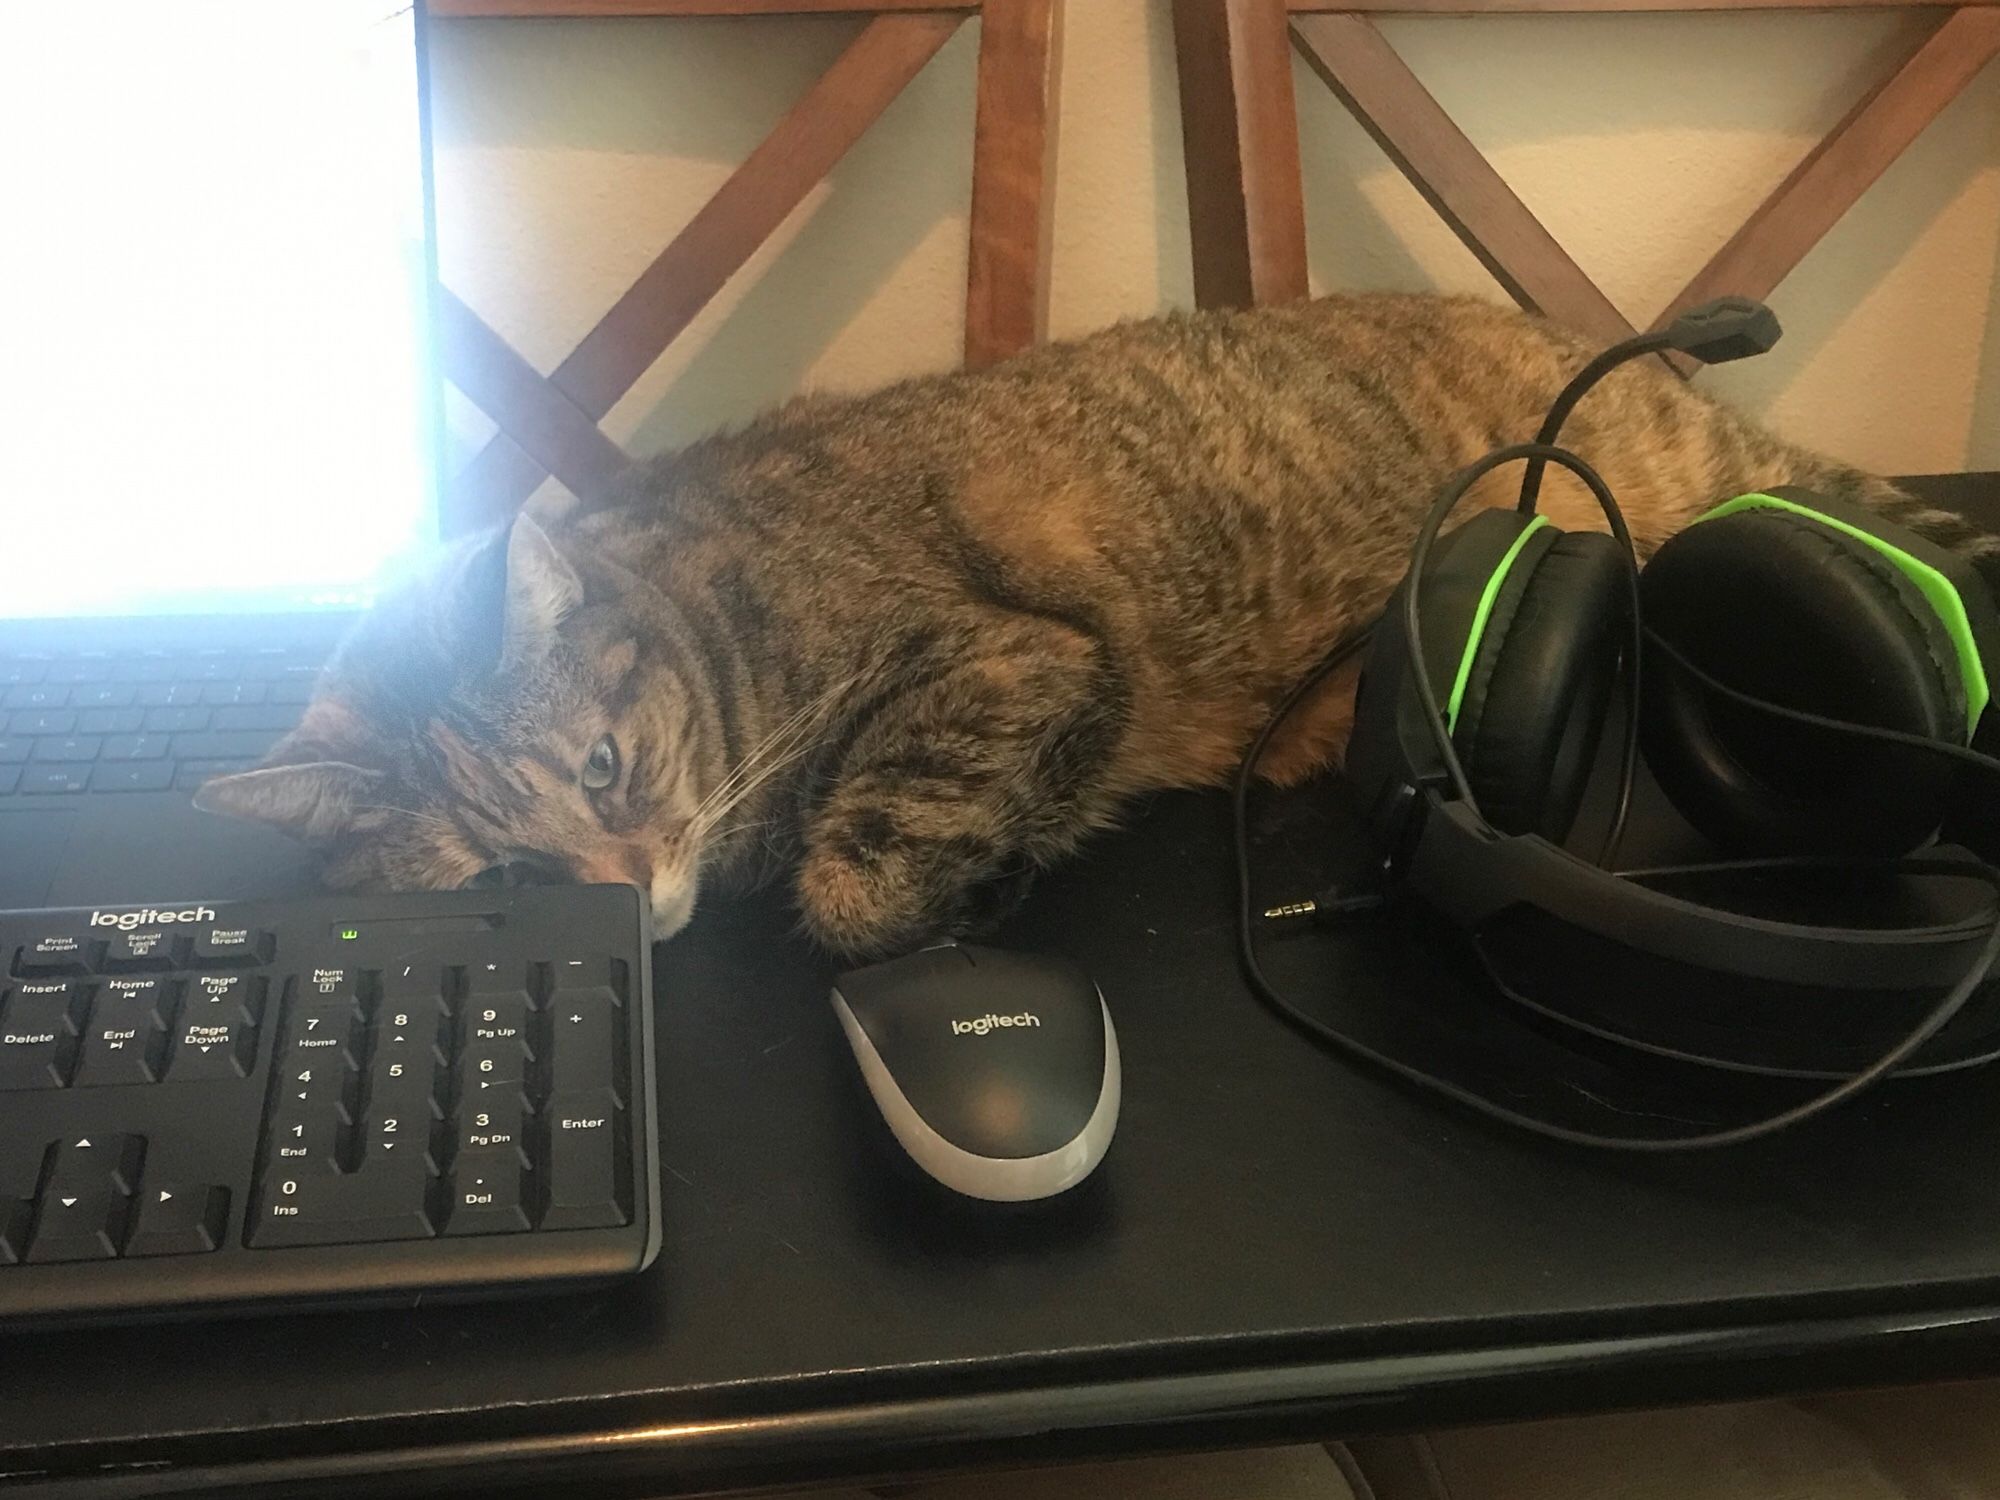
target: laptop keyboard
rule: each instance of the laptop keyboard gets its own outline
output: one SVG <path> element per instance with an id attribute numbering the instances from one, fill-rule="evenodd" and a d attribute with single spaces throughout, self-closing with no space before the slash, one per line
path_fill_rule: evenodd
<path id="1" fill-rule="evenodd" d="M 323 662 L 319 656 L 275 648 L 245 654 L 218 652 L 48 655 L 0 655 L 0 797 L 46 797 L 194 789 L 211 777 L 250 768 L 299 720 Z"/>

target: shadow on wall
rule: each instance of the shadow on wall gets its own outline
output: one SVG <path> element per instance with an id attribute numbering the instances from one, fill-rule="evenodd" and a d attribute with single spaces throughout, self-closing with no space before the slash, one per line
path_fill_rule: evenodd
<path id="1" fill-rule="evenodd" d="M 1160 309 L 1194 307 L 1193 275 L 1184 142 L 1180 113 L 1178 70 L 1170 5 L 1158 5 L 1146 11 L 1146 77 L 1149 123 L 1149 147 L 1153 173 L 1155 202 L 1153 245 Z"/>
<path id="2" fill-rule="evenodd" d="M 433 25 L 433 59 L 436 143 L 440 151 L 505 148 L 626 154 L 655 153 L 734 162 L 746 154 L 782 110 L 859 30 L 859 22 L 844 18 L 785 20 L 773 23 L 710 19 L 614 20 L 451 20 Z"/>
<path id="3" fill-rule="evenodd" d="M 862 28 L 854 19 L 784 20 L 629 20 L 554 22 L 454 22 L 440 27 L 434 63 L 442 256 L 446 277 L 540 368 L 553 368 Z M 919 272 L 928 283 L 952 283 L 951 309 L 962 307 L 976 27 L 965 26 L 635 388 L 610 425 L 635 453 L 649 453 L 743 418 L 810 384 L 815 363 L 941 224 L 957 221 L 955 265 L 924 255 Z"/>
<path id="4" fill-rule="evenodd" d="M 1990 353 L 1991 321 L 1997 310 L 1990 277 L 1975 261 L 1957 266 L 1945 230 L 1956 224 L 1961 246 L 1982 240 L 1968 231 L 1975 173 L 1993 170 L 1964 150 L 1975 125 L 2000 99 L 2000 77 L 1981 80 L 1954 101 L 1770 296 L 1786 321 L 1786 338 L 1770 358 L 1719 369 L 1705 378 L 1707 389 L 1783 428 L 1813 413 L 1851 403 L 1837 431 L 1820 444 L 1864 466 L 1899 471 L 1981 466 L 1973 452 L 1980 440 L 1979 323 L 1986 321 Z M 1911 451 L 1910 433 L 1936 427 L 1922 453 Z M 1836 361 L 1848 372 L 1843 380 L 1832 373 Z"/>
<path id="5" fill-rule="evenodd" d="M 1646 320 L 1751 212 L 1780 177 L 1874 80 L 1882 54 L 1919 35 L 1929 23 L 1915 15 L 1807 16 L 1749 13 L 1732 15 L 1496 16 L 1389 20 L 1380 29 L 1420 80 L 1555 236 L 1636 322 Z M 1495 284 L 1420 200 L 1307 63 L 1295 56 L 1294 83 L 1299 99 L 1315 283 L 1492 292 Z"/>
<path id="6" fill-rule="evenodd" d="M 1878 76 L 1882 56 L 1914 41 L 1932 23 L 1918 16 L 1745 14 L 1409 19 L 1383 24 L 1384 35 L 1558 240 L 1633 321 L 1643 326 L 1726 240 L 1788 170 Z M 1951 244 L 1986 243 L 1976 176 L 1993 169 L 1984 126 L 1995 92 L 1984 78 L 1949 108 L 1772 294 L 1788 333 L 1775 355 L 1702 377 L 1712 391 L 1790 435 L 1862 464 L 1955 467 L 1969 425 L 1993 427 L 1996 356 L 1989 338 L 1978 403 L 1967 409 L 1978 349 L 1967 318 L 1984 319 L 1994 298 L 1982 269 L 1952 262 Z M 1428 207 L 1308 65 L 1296 64 L 1313 287 L 1463 291 L 1500 301 L 1506 294 Z"/>
<path id="7" fill-rule="evenodd" d="M 1984 331 L 1981 365 L 1974 396 L 1973 424 L 1966 467 L 1975 470 L 2000 471 L 2000 242 L 1997 242 L 1987 320 Z"/>
<path id="8" fill-rule="evenodd" d="M 738 276 L 746 289 L 673 382 L 658 394 L 629 446 L 641 454 L 682 445 L 692 436 L 739 422 L 767 403 L 759 393 L 809 389 L 815 363 L 939 225 L 952 224 L 957 252 L 927 274 L 946 276 L 957 291 L 953 341 L 962 340 L 966 248 L 964 228 L 969 216 L 973 93 L 969 85 L 976 57 L 977 25 L 965 25 L 883 113 L 794 216 Z"/>

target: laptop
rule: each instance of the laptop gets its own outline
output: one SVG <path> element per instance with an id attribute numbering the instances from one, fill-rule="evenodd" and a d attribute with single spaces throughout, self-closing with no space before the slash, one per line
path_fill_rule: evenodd
<path id="1" fill-rule="evenodd" d="M 233 0 L 167 6 L 35 6 L 8 22 L 13 57 L 40 59 L 0 104 L 11 213 L 0 313 L 12 350 L 0 387 L 9 418 L 0 499 L 0 909 L 299 894 L 308 887 L 304 851 L 280 835 L 195 812 L 190 792 L 209 776 L 253 765 L 298 718 L 330 649 L 378 591 L 438 538 L 441 435 L 431 336 L 434 259 L 421 8 L 402 0 Z"/>

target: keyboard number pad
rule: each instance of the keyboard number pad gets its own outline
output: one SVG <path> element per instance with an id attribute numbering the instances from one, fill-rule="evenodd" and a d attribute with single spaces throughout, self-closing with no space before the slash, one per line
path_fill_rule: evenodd
<path id="1" fill-rule="evenodd" d="M 400 988 L 393 997 L 365 1001 L 371 977 L 343 969 L 315 969 L 302 976 L 288 1007 L 273 1085 L 273 1100 L 248 1240 L 253 1247 L 339 1244 L 429 1237 L 435 1230 L 436 1173 L 431 1154 L 443 1000 Z"/>
<path id="2" fill-rule="evenodd" d="M 258 1248 L 617 1226 L 632 1222 L 627 995 L 623 969 L 580 958 L 537 965 L 467 964 L 454 971 L 393 970 L 380 975 L 319 968 L 303 973 L 289 991 L 248 1241 Z"/>
<path id="3" fill-rule="evenodd" d="M 625 1105 L 631 1097 L 623 1039 L 626 1032 L 624 976 L 603 958 L 562 960 L 552 966 L 547 1072 L 550 1096 L 542 1122 L 541 1149 L 548 1183 L 539 1223 L 541 1229 L 603 1227 L 630 1223 L 630 1128 Z"/>
<path id="4" fill-rule="evenodd" d="M 365 1104 L 357 1140 L 358 1158 L 365 1165 L 416 1159 L 433 1171 L 432 1138 L 439 1122 L 434 1103 L 438 1080 L 438 1038 L 443 1015 L 439 999 L 415 1001 L 403 999 L 385 1003 L 377 1012 L 365 1083 Z"/>
<path id="5" fill-rule="evenodd" d="M 446 1234 L 615 1226 L 631 1221 L 629 1125 L 625 1118 L 626 1060 L 622 1043 L 627 1023 L 621 982 L 602 961 L 562 959 L 542 967 L 539 982 L 524 989 L 505 975 L 472 969 L 457 1028 L 456 1079 Z M 529 1002 L 529 992 L 543 996 L 539 1006 Z"/>
<path id="6" fill-rule="evenodd" d="M 512 978 L 474 970 L 460 1011 L 456 1060 L 456 1109 L 451 1144 L 453 1156 L 446 1233 L 456 1235 L 515 1232 L 531 1228 L 537 1184 L 525 1145 L 532 1113 L 529 1097 L 536 1050 L 533 1038 L 537 1017 L 528 991 Z"/>

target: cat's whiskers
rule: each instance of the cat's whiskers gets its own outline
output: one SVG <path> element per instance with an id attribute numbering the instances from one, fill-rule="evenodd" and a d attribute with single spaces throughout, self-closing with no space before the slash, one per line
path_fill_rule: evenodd
<path id="1" fill-rule="evenodd" d="M 831 686 L 797 711 L 761 742 L 738 766 L 696 814 L 695 825 L 704 830 L 711 827 L 767 779 L 777 767 L 796 758 L 798 751 L 810 743 L 808 736 L 818 727 L 825 711 L 847 694 L 862 677 L 855 674 Z"/>
<path id="2" fill-rule="evenodd" d="M 802 739 L 783 754 L 766 762 L 753 777 L 745 782 L 728 801 L 713 809 L 700 821 L 692 826 L 691 835 L 698 839 L 705 838 L 710 831 L 745 802 L 778 772 L 793 764 L 813 748 L 810 740 Z"/>
<path id="3" fill-rule="evenodd" d="M 759 829 L 767 829 L 776 825 L 780 820 L 773 818 L 768 818 L 733 824 L 717 835 L 714 841 L 718 846 Z"/>
<path id="4" fill-rule="evenodd" d="M 836 684 L 794 712 L 753 747 L 706 797 L 694 814 L 697 818 L 730 796 L 741 778 L 748 775 L 760 760 L 778 748 L 783 740 L 803 730 L 816 714 L 858 681 L 858 676 Z"/>
<path id="5" fill-rule="evenodd" d="M 699 803 L 690 820 L 691 824 L 698 824 L 715 808 L 729 799 L 741 781 L 762 758 L 776 747 L 783 738 L 799 726 L 814 704 L 810 704 L 786 719 L 753 747 Z"/>
<path id="6" fill-rule="evenodd" d="M 812 742 L 801 733 L 783 755 L 767 761 L 749 781 L 727 802 L 691 825 L 691 836 L 699 839 L 775 775 L 807 754 L 814 748 Z"/>
<path id="7" fill-rule="evenodd" d="M 690 817 L 690 835 L 700 837 L 765 781 L 776 767 L 795 759 L 799 743 L 816 725 L 824 711 L 854 687 L 863 674 L 855 674 L 827 689 L 787 718 L 752 749 L 701 803 Z"/>

